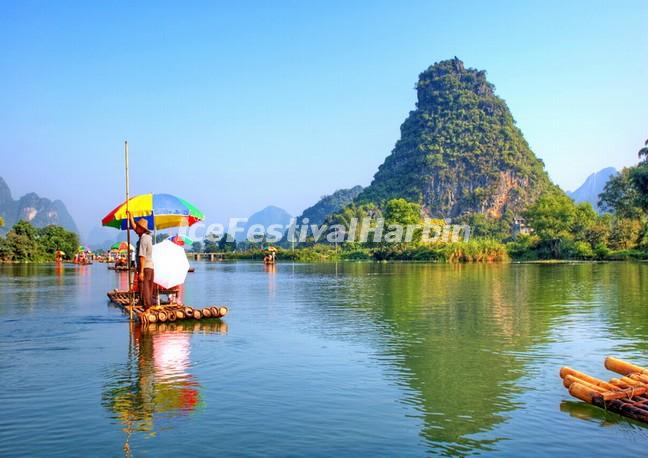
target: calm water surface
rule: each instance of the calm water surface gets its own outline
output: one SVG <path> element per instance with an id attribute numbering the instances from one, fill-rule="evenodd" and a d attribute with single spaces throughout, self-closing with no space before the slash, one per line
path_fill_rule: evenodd
<path id="1" fill-rule="evenodd" d="M 590 455 L 647 456 L 648 428 L 570 399 L 557 374 L 560 365 L 569 365 L 601 377 L 610 377 L 601 364 L 605 355 L 614 354 L 648 367 L 648 264 L 498 265 L 457 265 L 343 263 L 339 264 L 280 264 L 272 271 L 253 263 L 197 263 L 186 284 L 185 303 L 199 305 L 228 304 L 231 314 L 223 319 L 140 329 L 107 302 L 105 292 L 125 283 L 125 276 L 98 264 L 91 266 L 0 266 L 0 456 L 182 456 L 186 455 L 361 456 L 487 455 L 580 456 Z"/>

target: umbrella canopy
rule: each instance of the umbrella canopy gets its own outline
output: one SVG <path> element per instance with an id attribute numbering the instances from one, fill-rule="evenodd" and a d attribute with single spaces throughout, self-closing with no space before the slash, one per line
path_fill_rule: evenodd
<path id="1" fill-rule="evenodd" d="M 154 282 L 164 288 L 168 289 L 184 283 L 190 266 L 183 248 L 168 240 L 166 240 L 153 246 L 153 251 L 152 258 L 154 266 Z"/>
<path id="2" fill-rule="evenodd" d="M 189 246 L 193 244 L 193 242 L 189 237 L 183 236 L 178 234 L 168 239 L 169 240 L 174 243 L 180 246 Z"/>
<path id="3" fill-rule="evenodd" d="M 77 251 L 80 252 L 90 252 L 91 250 L 85 246 L 82 245 L 78 247 Z"/>
<path id="4" fill-rule="evenodd" d="M 132 244 L 130 246 L 127 242 L 123 241 L 122 242 L 118 242 L 112 245 L 110 249 L 114 251 L 125 251 L 130 248 L 131 251 L 134 251 L 134 248 Z"/>
<path id="5" fill-rule="evenodd" d="M 162 229 L 185 226 L 189 226 L 205 218 L 204 214 L 194 206 L 185 200 L 169 194 L 154 194 L 150 193 L 132 197 L 128 202 L 129 210 L 135 221 L 142 219 L 147 219 L 149 229 Z M 128 226 L 126 211 L 126 201 L 108 213 L 102 220 L 102 225 L 119 229 L 126 230 Z"/>

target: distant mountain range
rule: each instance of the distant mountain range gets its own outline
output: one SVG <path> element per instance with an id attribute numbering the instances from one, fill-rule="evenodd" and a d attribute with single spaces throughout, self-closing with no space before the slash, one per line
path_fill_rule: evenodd
<path id="1" fill-rule="evenodd" d="M 72 217 L 63 202 L 59 200 L 52 200 L 38 196 L 36 193 L 29 193 L 21 197 L 17 200 L 14 200 L 9 187 L 2 177 L 0 177 L 0 215 L 4 220 L 4 227 L 0 228 L 0 233 L 5 234 L 18 220 L 24 220 L 29 222 L 36 227 L 44 227 L 52 224 L 61 226 L 71 231 L 78 233 L 77 227 Z"/>
<path id="2" fill-rule="evenodd" d="M 249 217 L 247 223 L 243 226 L 245 231 L 236 233 L 236 240 L 241 241 L 245 240 L 247 236 L 247 232 L 250 227 L 256 224 L 262 224 L 266 229 L 269 225 L 276 224 L 284 226 L 288 226 L 292 217 L 292 216 L 283 209 L 275 206 L 268 206 L 263 209 L 253 214 Z"/>
<path id="3" fill-rule="evenodd" d="M 579 188 L 572 192 L 568 191 L 567 193 L 576 203 L 585 202 L 589 202 L 593 208 L 600 212 L 598 205 L 599 195 L 603 190 L 608 180 L 619 172 L 614 167 L 607 167 L 595 173 L 591 174 Z"/>

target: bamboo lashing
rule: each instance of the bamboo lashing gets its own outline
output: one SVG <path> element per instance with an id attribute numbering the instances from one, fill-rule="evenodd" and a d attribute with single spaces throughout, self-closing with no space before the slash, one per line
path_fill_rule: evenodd
<path id="1" fill-rule="evenodd" d="M 564 385 L 572 396 L 591 404 L 636 420 L 648 423 L 648 369 L 633 364 L 614 357 L 606 357 L 604 367 L 622 376 L 604 381 L 567 367 L 560 368 L 560 374 Z"/>

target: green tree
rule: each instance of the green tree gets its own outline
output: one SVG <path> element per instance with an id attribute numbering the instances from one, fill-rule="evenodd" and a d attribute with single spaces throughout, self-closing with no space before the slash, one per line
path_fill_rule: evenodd
<path id="1" fill-rule="evenodd" d="M 230 237 L 227 233 L 218 241 L 218 250 L 221 252 L 228 252 L 235 251 L 237 245 L 234 237 Z"/>
<path id="2" fill-rule="evenodd" d="M 219 251 L 218 244 L 216 241 L 205 237 L 204 241 L 204 245 L 203 252 L 208 253 L 215 253 Z"/>
<path id="3" fill-rule="evenodd" d="M 360 235 L 362 222 L 367 218 L 373 222 L 382 217 L 382 212 L 378 206 L 372 203 L 358 204 L 354 203 L 347 206 L 339 212 L 328 216 L 325 222 L 329 227 L 339 225 L 345 228 L 347 242 L 351 238 L 357 241 Z M 353 231 L 353 235 L 349 233 Z"/>
<path id="4" fill-rule="evenodd" d="M 199 241 L 194 241 L 190 250 L 196 253 L 198 253 L 202 252 L 203 248 L 203 244 Z"/>
<path id="5" fill-rule="evenodd" d="M 4 260 L 10 261 L 39 262 L 45 260 L 45 253 L 39 242 L 39 237 L 36 229 L 28 222 L 21 220 L 15 224 L 7 234 L 2 247 L 2 251 L 0 254 Z"/>
<path id="6" fill-rule="evenodd" d="M 586 240 L 586 236 L 589 229 L 596 223 L 598 216 L 597 214 L 589 202 L 582 202 L 577 204 L 576 203 L 574 218 L 571 231 L 576 240 L 582 241 Z"/>
<path id="7" fill-rule="evenodd" d="M 638 197 L 637 202 L 644 212 L 648 212 L 648 140 L 646 140 L 644 147 L 639 150 L 638 155 L 640 159 L 640 163 L 635 167 L 632 168 L 630 174 L 630 178 L 634 186 L 638 193 Z"/>
<path id="8" fill-rule="evenodd" d="M 394 224 L 407 225 L 412 225 L 421 224 L 421 207 L 418 203 L 410 202 L 402 198 L 388 200 L 383 213 L 386 225 Z"/>
<path id="9" fill-rule="evenodd" d="M 648 161 L 648 140 L 646 140 L 644 144 L 644 147 L 641 148 L 638 153 L 639 158 L 643 160 L 644 161 Z"/>
<path id="10" fill-rule="evenodd" d="M 572 230 L 577 213 L 576 207 L 571 199 L 562 193 L 553 192 L 542 195 L 532 206 L 527 209 L 524 216 L 539 238 L 541 247 L 546 248 L 547 253 L 550 257 L 557 258 L 561 257 L 565 245 L 573 241 L 573 237 Z"/>
<path id="11" fill-rule="evenodd" d="M 610 237 L 613 218 L 610 214 L 605 214 L 596 217 L 592 223 L 585 228 L 582 239 L 588 242 L 592 247 L 601 249 L 608 246 Z"/>
<path id="12" fill-rule="evenodd" d="M 624 218 L 616 218 L 614 221 L 609 239 L 610 248 L 625 250 L 635 248 L 638 244 L 643 228 L 643 224 L 638 219 Z"/>
<path id="13" fill-rule="evenodd" d="M 79 245 L 79 238 L 77 234 L 69 231 L 62 227 L 54 225 L 49 225 L 49 226 L 36 230 L 39 237 L 39 242 L 44 252 L 49 258 L 53 258 L 56 251 L 59 250 L 65 252 L 67 257 L 71 257 Z"/>
<path id="14" fill-rule="evenodd" d="M 644 218 L 648 212 L 648 140 L 646 140 L 644 147 L 639 150 L 638 154 L 640 161 L 638 165 L 623 169 L 621 173 L 609 180 L 600 196 L 600 201 L 604 209 L 613 211 L 622 218 Z"/>
<path id="15" fill-rule="evenodd" d="M 636 186 L 632 176 L 634 167 L 630 168 L 625 168 L 618 174 L 610 179 L 606 184 L 603 191 L 599 196 L 599 204 L 603 210 L 613 212 L 618 216 L 622 218 L 639 218 L 643 216 L 645 211 L 642 207 L 640 193 Z"/>

